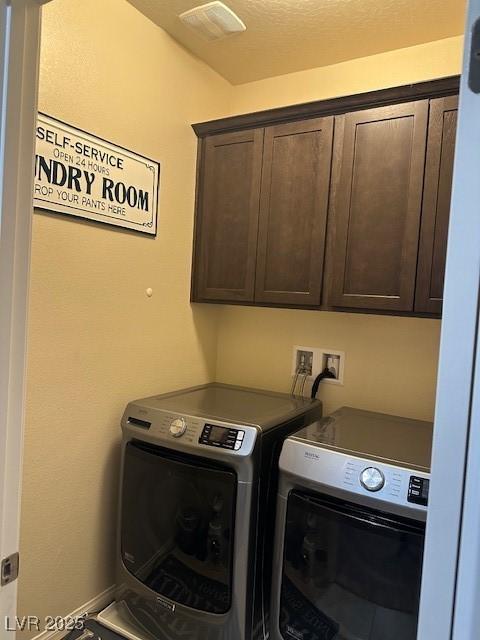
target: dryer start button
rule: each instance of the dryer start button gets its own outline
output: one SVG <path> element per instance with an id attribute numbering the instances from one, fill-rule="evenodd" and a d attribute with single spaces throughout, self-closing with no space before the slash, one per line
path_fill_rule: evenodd
<path id="1" fill-rule="evenodd" d="M 186 422 L 184 418 L 177 418 L 170 423 L 169 429 L 169 433 L 174 437 L 181 437 L 185 432 L 187 428 Z"/>

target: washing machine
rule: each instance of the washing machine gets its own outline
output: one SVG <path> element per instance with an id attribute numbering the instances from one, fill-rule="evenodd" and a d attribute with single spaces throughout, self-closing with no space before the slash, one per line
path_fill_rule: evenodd
<path id="1" fill-rule="evenodd" d="M 431 423 L 343 407 L 330 416 L 308 426 L 286 439 L 281 453 L 272 598 L 272 640 L 415 640 L 416 636 L 428 496 L 432 434 Z"/>
<path id="2" fill-rule="evenodd" d="M 128 638 L 164 640 L 251 640 L 267 638 L 278 458 L 284 438 L 322 416 L 322 406 L 319 401 L 290 395 L 214 383 L 203 386 L 134 401 L 127 405 L 122 421 L 123 436 L 117 559 L 117 586 L 115 602 L 98 617 L 101 623 Z"/>

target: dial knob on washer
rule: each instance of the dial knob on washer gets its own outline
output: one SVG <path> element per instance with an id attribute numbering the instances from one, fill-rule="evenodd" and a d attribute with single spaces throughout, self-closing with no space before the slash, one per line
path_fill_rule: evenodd
<path id="1" fill-rule="evenodd" d="M 184 418 L 177 418 L 172 421 L 169 428 L 169 433 L 174 437 L 181 437 L 185 432 L 187 428 L 186 422 Z"/>
<path id="2" fill-rule="evenodd" d="M 363 487 L 369 491 L 373 492 L 378 491 L 383 488 L 385 482 L 385 478 L 383 473 L 378 469 L 374 467 L 368 467 L 363 470 L 360 475 L 360 481 Z"/>

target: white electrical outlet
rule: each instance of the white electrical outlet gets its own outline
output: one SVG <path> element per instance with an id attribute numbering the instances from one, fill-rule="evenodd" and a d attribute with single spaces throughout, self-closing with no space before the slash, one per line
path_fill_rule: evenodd
<path id="1" fill-rule="evenodd" d="M 337 378 L 325 378 L 321 384 L 331 384 L 343 386 L 344 382 L 345 352 L 327 348 L 321 348 L 295 345 L 293 349 L 292 368 L 292 377 L 296 372 L 299 364 L 303 364 L 311 374 L 307 377 L 311 382 L 328 366 L 335 374 Z"/>

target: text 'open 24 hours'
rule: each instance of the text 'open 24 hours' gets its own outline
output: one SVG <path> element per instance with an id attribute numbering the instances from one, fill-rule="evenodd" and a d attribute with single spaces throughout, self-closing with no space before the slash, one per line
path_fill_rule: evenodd
<path id="1" fill-rule="evenodd" d="M 160 167 L 158 163 L 73 127 L 44 114 L 38 114 L 36 136 L 34 207 L 71 215 L 156 235 L 157 223 L 159 177 Z"/>

